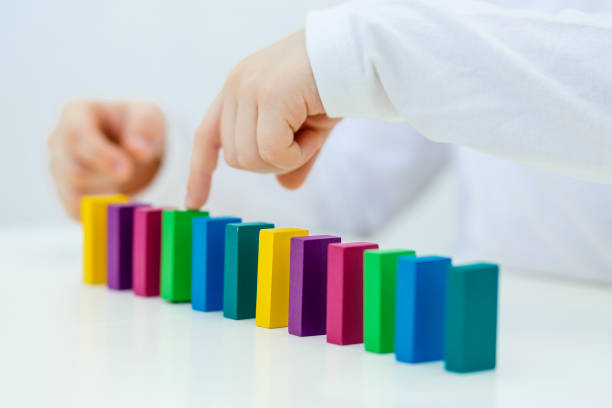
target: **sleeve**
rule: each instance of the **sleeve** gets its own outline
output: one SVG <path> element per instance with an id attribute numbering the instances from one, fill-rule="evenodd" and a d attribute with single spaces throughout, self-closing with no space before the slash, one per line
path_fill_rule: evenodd
<path id="1" fill-rule="evenodd" d="M 423 192 L 452 159 L 452 146 L 432 142 L 424 138 L 405 123 L 387 123 L 375 120 L 348 118 L 339 123 L 331 133 L 304 185 L 298 190 L 288 190 L 280 186 L 270 174 L 247 172 L 231 168 L 221 160 L 214 176 L 210 198 L 205 207 L 214 214 L 229 214 L 240 215 L 244 221 L 272 221 L 279 227 L 307 227 L 312 234 L 333 231 L 343 235 L 362 236 L 372 232 L 389 221 Z"/>
<path id="2" fill-rule="evenodd" d="M 329 229 L 357 235 L 365 235 L 376 231 L 419 197 L 422 193 L 450 163 L 453 157 L 451 146 L 430 141 L 420 135 L 407 123 L 391 123 L 374 120 L 350 118 L 339 123 L 330 136 L 305 184 L 299 193 L 315 211 L 317 220 L 316 225 Z"/>
<path id="3" fill-rule="evenodd" d="M 504 8 L 473 0 L 384 0 L 380 2 L 351 2 L 335 8 L 309 13 L 306 25 L 307 50 L 320 96 L 328 115 L 341 117 L 354 116 L 408 122 L 425 137 L 435 141 L 462 145 L 551 171 L 594 182 L 612 184 L 612 42 L 612 14 L 583 13 L 572 10 L 549 13 Z"/>

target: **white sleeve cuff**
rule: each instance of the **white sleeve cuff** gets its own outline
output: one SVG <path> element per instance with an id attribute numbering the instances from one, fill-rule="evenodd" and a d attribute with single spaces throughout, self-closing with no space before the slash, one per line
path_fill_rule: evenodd
<path id="1" fill-rule="evenodd" d="M 325 10 L 310 12 L 306 20 L 306 47 L 318 91 L 327 115 L 331 117 L 362 117 L 396 121 L 401 119 L 385 92 L 375 68 L 373 57 L 365 54 L 365 48 L 359 42 L 357 26 L 365 20 L 356 18 L 358 12 L 349 3 Z"/>

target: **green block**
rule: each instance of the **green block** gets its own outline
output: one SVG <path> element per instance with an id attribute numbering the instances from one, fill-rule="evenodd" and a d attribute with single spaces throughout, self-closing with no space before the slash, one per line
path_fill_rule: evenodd
<path id="1" fill-rule="evenodd" d="M 226 225 L 225 242 L 224 285 L 223 306 L 224 317 L 237 320 L 255 318 L 257 286 L 259 235 L 261 229 L 274 228 L 274 224 L 256 222 L 258 223 L 232 223 Z"/>
<path id="2" fill-rule="evenodd" d="M 494 264 L 481 263 L 477 264 L 449 267 L 447 275 L 446 313 L 445 336 L 445 366 L 448 371 L 461 373 L 494 369 L 496 364 L 496 343 L 499 267 Z"/>
<path id="3" fill-rule="evenodd" d="M 189 210 L 185 211 L 173 210 L 163 210 L 162 215 L 161 272 L 161 297 L 170 302 L 189 302 L 191 298 L 191 276 L 192 220 L 196 217 L 206 217 L 210 214 L 205 211 Z"/>
<path id="4" fill-rule="evenodd" d="M 395 300 L 396 288 L 396 275 L 398 258 L 403 255 L 415 255 L 415 251 L 402 249 L 384 250 L 373 250 L 364 250 L 364 346 L 367 351 L 379 353 L 389 353 L 394 351 Z"/>

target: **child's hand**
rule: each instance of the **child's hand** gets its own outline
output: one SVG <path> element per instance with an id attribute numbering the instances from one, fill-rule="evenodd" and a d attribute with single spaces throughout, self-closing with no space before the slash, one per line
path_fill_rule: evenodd
<path id="1" fill-rule="evenodd" d="M 79 219 L 80 196 L 88 194 L 121 192 L 131 194 L 143 189 L 154 177 L 160 165 L 165 145 L 165 120 L 162 112 L 155 104 L 135 102 L 73 101 L 67 104 L 63 110 L 57 127 L 49 136 L 50 162 L 51 173 L 62 204 L 73 218 Z"/>
<path id="2" fill-rule="evenodd" d="M 306 51 L 304 31 L 302 30 L 248 57 L 235 67 L 229 75 L 223 88 L 208 110 L 195 134 L 186 204 L 187 208 L 200 208 L 206 201 L 210 190 L 212 173 L 216 167 L 219 149 L 223 147 L 224 157 L 229 166 L 252 171 L 276 173 L 280 183 L 287 188 L 297 188 L 303 183 L 320 149 L 329 133 L 338 120 L 327 117 L 318 93 Z"/>

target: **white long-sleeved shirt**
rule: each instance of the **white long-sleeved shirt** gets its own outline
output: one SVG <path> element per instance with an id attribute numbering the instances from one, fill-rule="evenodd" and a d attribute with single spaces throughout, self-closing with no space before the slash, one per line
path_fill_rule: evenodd
<path id="1" fill-rule="evenodd" d="M 389 1 L 349 3 L 326 11 L 310 13 L 307 23 L 307 47 L 319 93 L 328 115 L 342 117 L 365 117 L 408 122 L 423 135 L 432 140 L 471 147 L 492 154 L 589 181 L 612 184 L 612 23 L 612 14 L 579 12 L 572 10 L 550 13 L 505 8 L 479 1 L 461 0 L 393 0 Z"/>
<path id="2" fill-rule="evenodd" d="M 369 231 L 386 221 L 412 200 L 446 163 L 461 176 L 461 221 L 459 246 L 453 255 L 491 260 L 512 266 L 612 282 L 612 215 L 608 210 L 612 204 L 612 74 L 612 15 L 598 11 L 597 2 L 559 1 L 555 7 L 574 6 L 591 12 L 553 10 L 538 12 L 471 1 L 408 0 L 352 3 L 309 15 L 306 27 L 308 51 L 319 92 L 328 114 L 335 116 L 357 116 L 404 122 L 400 124 L 355 119 L 343 121 L 333 133 L 304 188 L 296 193 L 280 192 L 270 177 L 221 170 L 215 179 L 211 206 L 222 208 L 224 213 L 258 211 L 265 220 L 269 200 L 283 200 L 287 214 L 273 213 L 273 219 L 289 219 L 299 208 L 300 218 L 330 232 Z M 165 168 L 173 170 L 170 158 Z M 226 188 L 239 183 L 240 188 Z"/>

